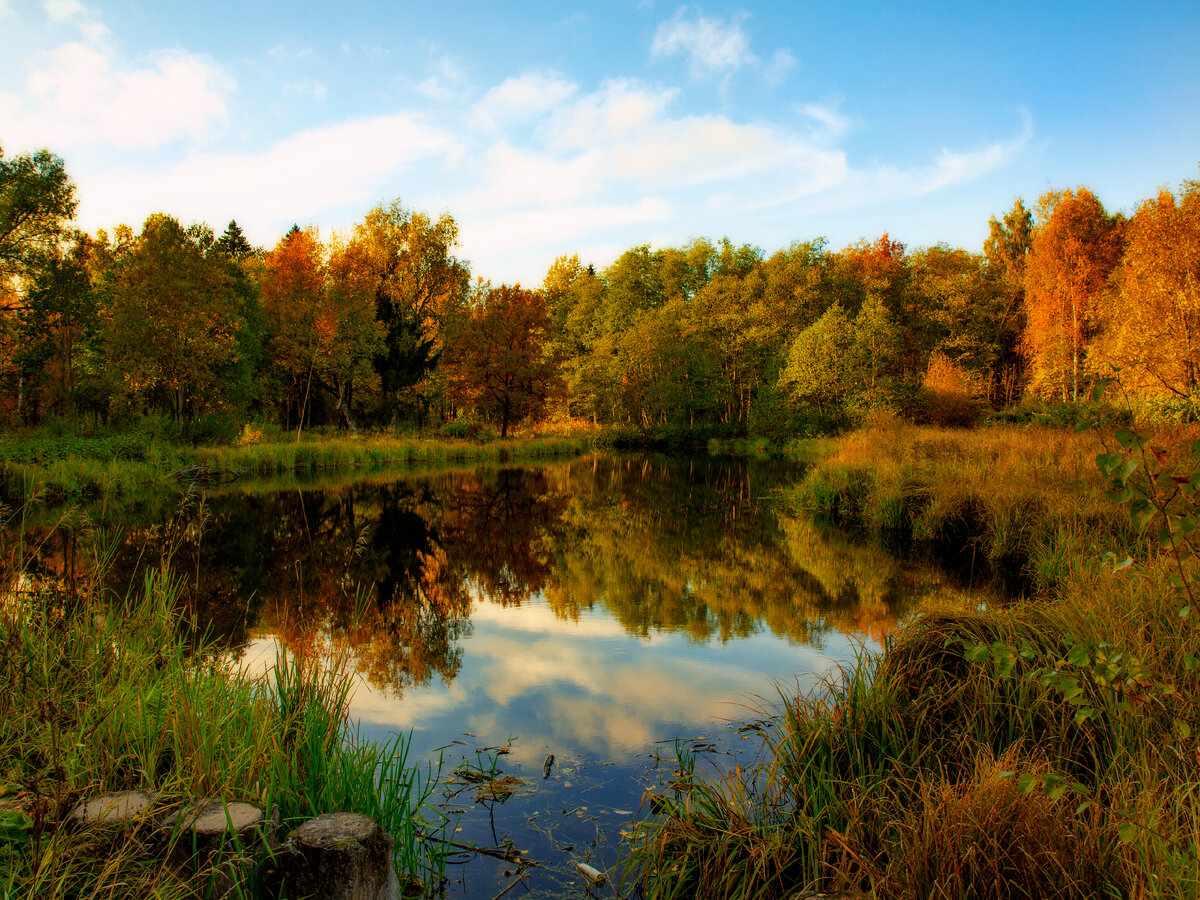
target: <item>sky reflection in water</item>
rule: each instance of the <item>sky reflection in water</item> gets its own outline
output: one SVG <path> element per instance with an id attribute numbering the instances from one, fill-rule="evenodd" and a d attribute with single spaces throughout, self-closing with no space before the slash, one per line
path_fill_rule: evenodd
<path id="1" fill-rule="evenodd" d="M 785 489 L 799 473 L 749 461 L 596 456 L 537 467 L 462 469 L 273 488 L 261 483 L 194 497 L 146 496 L 129 509 L 92 513 L 125 533 L 112 573 L 116 583 L 139 583 L 141 567 L 165 553 L 188 579 L 187 592 L 201 628 L 225 641 L 246 668 L 259 671 L 274 662 L 281 638 L 292 652 L 318 659 L 335 652 L 349 653 L 357 669 L 352 711 L 364 736 L 381 739 L 411 728 L 414 754 L 423 759 L 441 747 L 448 771 L 481 748 L 512 747 L 500 760 L 505 772 L 531 782 L 505 803 L 480 808 L 467 794 L 448 803 L 464 811 L 459 838 L 488 843 L 508 838 L 547 865 L 530 884 L 549 897 L 580 889 L 571 858 L 611 868 L 619 854 L 620 833 L 638 808 L 654 755 L 670 755 L 672 740 L 703 735 L 716 746 L 708 763 L 728 766 L 728 755 L 757 748 L 735 725 L 762 715 L 755 698 L 770 702 L 780 686 L 807 692 L 865 647 L 877 647 L 898 622 L 928 603 L 965 598 L 945 576 L 824 528 L 787 503 Z M 492 898 L 508 883 L 503 864 L 481 859 L 455 875 L 452 896 Z M 76 565 L 73 540 L 48 541 L 40 567 L 60 578 Z M 541 777 L 548 753 L 557 757 L 549 778 Z"/>

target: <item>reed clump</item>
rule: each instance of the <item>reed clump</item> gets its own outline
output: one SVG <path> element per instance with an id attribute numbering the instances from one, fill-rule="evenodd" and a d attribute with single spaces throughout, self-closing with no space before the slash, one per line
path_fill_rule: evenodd
<path id="1" fill-rule="evenodd" d="M 788 897 L 807 889 L 878 898 L 995 898 L 1196 897 L 1200 891 L 1200 631 L 1192 622 L 1198 567 L 1193 549 L 1200 443 L 1188 450 L 1182 437 L 1115 434 L 1123 450 L 1104 459 L 1105 473 L 1094 475 L 1066 457 L 1099 449 L 1072 435 L 1017 431 L 1009 453 L 996 433 L 945 433 L 893 424 L 889 435 L 861 435 L 837 441 L 839 456 L 800 489 L 809 498 L 824 490 L 879 529 L 883 498 L 926 493 L 926 502 L 908 507 L 915 523 L 939 500 L 977 503 L 980 522 L 1038 496 L 1041 502 L 1023 523 L 1028 541 L 1049 519 L 1064 532 L 1070 563 L 1033 598 L 995 609 L 930 611 L 890 639 L 882 656 L 866 655 L 812 696 L 783 695 L 770 712 L 778 722 L 759 766 L 722 774 L 688 772 L 670 798 L 650 799 L 657 816 L 644 824 L 629 856 L 627 876 L 650 897 Z M 1013 474 L 1011 491 L 990 483 L 993 470 Z M 1118 554 L 1101 565 L 1105 540 Z"/>
<path id="2" fill-rule="evenodd" d="M 199 466 L 241 478 L 258 478 L 290 473 L 393 470 L 434 463 L 547 459 L 581 454 L 591 446 L 591 436 L 575 434 L 520 437 L 485 442 L 443 437 L 372 435 L 356 436 L 308 435 L 301 439 L 261 436 L 229 446 L 193 446 L 168 442 L 164 439 L 129 435 L 101 438 L 54 437 L 37 434 L 0 436 L 0 500 L 6 495 L 17 504 L 34 492 L 45 492 L 51 499 L 62 500 L 84 497 L 106 497 L 138 491 L 169 480 L 188 469 Z"/>
<path id="3" fill-rule="evenodd" d="M 893 541 L 928 546 L 954 567 L 988 568 L 1032 594 L 1052 590 L 1070 579 L 1093 558 L 1095 546 L 1137 542 L 1125 515 L 1104 496 L 1101 477 L 1091 460 L 1100 448 L 1094 436 L 1038 426 L 953 430 L 914 425 L 897 420 L 827 441 L 828 454 L 813 465 L 791 496 L 794 502 L 847 527 L 876 531 Z M 1172 441 L 1183 441 L 1183 435 L 1171 435 Z"/>
<path id="4" fill-rule="evenodd" d="M 74 590 L 41 584 L 26 571 L 9 566 L 0 579 L 0 767 L 0 896 L 49 898 L 130 897 L 197 898 L 212 894 L 221 860 L 200 860 L 178 869 L 162 865 L 162 848 L 147 850 L 150 825 L 123 832 L 70 825 L 70 814 L 80 801 L 104 792 L 131 789 L 158 791 L 175 807 L 205 796 L 251 802 L 281 815 L 283 833 L 306 819 L 325 812 L 350 811 L 372 815 L 396 839 L 396 863 L 402 884 L 434 891 L 442 881 L 445 859 L 427 837 L 447 824 L 427 802 L 439 773 L 408 764 L 408 739 L 399 735 L 387 746 L 360 739 L 345 723 L 351 676 L 346 667 L 310 668 L 283 652 L 265 679 L 244 674 L 220 651 L 185 639 L 177 580 L 166 566 L 150 570 L 140 590 L 121 600 L 101 596 L 99 575 Z M 236 896 L 257 896 L 273 878 L 269 853 L 254 867 L 238 869 L 232 890 Z"/>

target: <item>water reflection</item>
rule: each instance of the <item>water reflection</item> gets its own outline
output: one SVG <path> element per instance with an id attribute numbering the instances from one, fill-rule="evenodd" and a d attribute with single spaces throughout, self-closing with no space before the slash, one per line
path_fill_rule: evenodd
<path id="1" fill-rule="evenodd" d="M 53 530 L 51 518 L 23 529 L 26 582 L 0 586 L 2 595 L 33 580 L 62 584 L 64 597 L 90 575 L 98 558 L 110 559 L 109 588 L 119 594 L 140 583 L 144 569 L 166 558 L 182 580 L 194 627 L 224 641 L 248 668 L 266 669 L 280 650 L 316 658 L 347 653 L 360 679 L 350 710 L 369 737 L 412 728 L 414 751 L 473 754 L 475 747 L 511 745 L 505 770 L 529 778 L 533 787 L 503 806 L 509 822 L 464 823 L 463 838 L 489 842 L 496 827 L 544 858 L 560 858 L 562 845 L 592 846 L 599 862 L 615 860 L 615 837 L 638 805 L 647 756 L 657 742 L 718 722 L 745 718 L 755 695 L 770 698 L 780 681 L 807 691 L 928 603 L 977 603 L 936 572 L 822 527 L 779 498 L 796 473 L 753 462 L 598 456 L 528 468 L 484 468 L 383 476 L 354 483 L 225 488 L 166 500 L 160 495 L 72 514 L 72 528 Z M 573 815 L 539 851 L 540 828 L 556 810 L 601 808 L 608 819 Z M 476 874 L 456 893 L 488 899 L 506 883 Z M 560 762 L 552 778 L 542 779 L 542 762 L 551 751 Z M 11 546 L 15 531 L 0 532 Z"/>
<path id="2" fill-rule="evenodd" d="M 119 521 L 124 535 L 111 568 L 113 590 L 140 582 L 140 570 L 166 557 L 184 580 L 198 626 L 237 648 L 262 631 L 280 634 L 296 654 L 347 648 L 374 689 L 401 695 L 413 687 L 452 682 L 463 671 L 463 641 L 483 622 L 495 623 L 489 607 L 505 609 L 536 601 L 543 617 L 613 629 L 647 640 L 670 633 L 701 644 L 741 641 L 763 632 L 820 650 L 833 637 L 851 633 L 878 644 L 915 603 L 949 588 L 938 574 L 903 562 L 872 545 L 859 545 L 768 499 L 789 474 L 753 462 L 593 457 L 548 467 L 463 470 L 335 487 L 311 487 L 278 493 L 188 494 L 166 518 Z M 80 578 L 77 529 L 60 529 L 45 541 L 31 574 Z"/>

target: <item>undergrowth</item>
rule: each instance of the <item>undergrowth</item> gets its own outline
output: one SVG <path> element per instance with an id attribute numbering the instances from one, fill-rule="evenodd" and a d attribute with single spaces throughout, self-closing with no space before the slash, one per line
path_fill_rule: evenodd
<path id="1" fill-rule="evenodd" d="M 626 880 L 649 898 L 786 898 L 807 890 L 877 898 L 1016 898 L 1197 897 L 1200 892 L 1200 714 L 1197 670 L 1200 648 L 1193 598 L 1197 569 L 1192 543 L 1200 482 L 1200 440 L 1189 447 L 1184 434 L 1140 435 L 1126 429 L 1104 432 L 1103 441 L 1039 429 L 942 432 L 892 424 L 885 433 L 863 433 L 836 440 L 833 455 L 812 471 L 798 495 L 840 521 L 878 529 L 904 529 L 913 539 L 965 533 L 981 553 L 997 556 L 1018 546 L 1039 588 L 1034 598 L 1000 608 L 929 613 L 905 627 L 880 656 L 866 655 L 812 696 L 782 695 L 769 712 L 777 719 L 762 764 L 722 773 L 696 770 L 695 759 L 679 758 L 682 776 L 672 791 L 648 797 L 653 816 L 642 824 L 627 863 Z M 1037 573 L 1038 554 L 1062 554 L 1052 572 Z M 972 527 L 951 525 L 956 508 Z"/>

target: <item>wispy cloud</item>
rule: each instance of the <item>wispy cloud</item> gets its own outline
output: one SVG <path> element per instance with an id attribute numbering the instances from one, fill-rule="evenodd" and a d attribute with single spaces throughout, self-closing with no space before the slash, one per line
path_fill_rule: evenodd
<path id="1" fill-rule="evenodd" d="M 708 17 L 699 12 L 690 17 L 687 7 L 681 7 L 672 18 L 661 23 L 656 30 L 651 49 L 652 56 L 661 57 L 682 54 L 687 55 L 692 74 L 697 77 L 728 75 L 747 64 L 757 62 L 757 58 L 750 51 L 748 38 L 740 26 L 745 16 L 735 16 L 727 22 Z"/>
<path id="2" fill-rule="evenodd" d="M 788 48 L 779 48 L 774 53 L 764 72 L 764 77 L 768 84 L 775 86 L 784 83 L 789 73 L 796 67 L 796 60 Z"/>
<path id="3" fill-rule="evenodd" d="M 300 81 L 286 83 L 283 89 L 285 94 L 310 98 L 319 103 L 324 102 L 328 94 L 328 87 L 323 83 L 314 79 L 305 79 Z"/>
<path id="4" fill-rule="evenodd" d="M 507 79 L 499 85 L 487 91 L 473 109 L 471 121 L 477 127 L 490 130 L 534 119 L 558 107 L 579 90 L 577 85 L 552 70 L 529 72 Z"/>
<path id="5" fill-rule="evenodd" d="M 98 42 L 110 35 L 109 29 L 78 0 L 42 0 L 42 6 L 48 18 L 53 22 L 77 26 L 85 39 L 91 42 Z"/>

